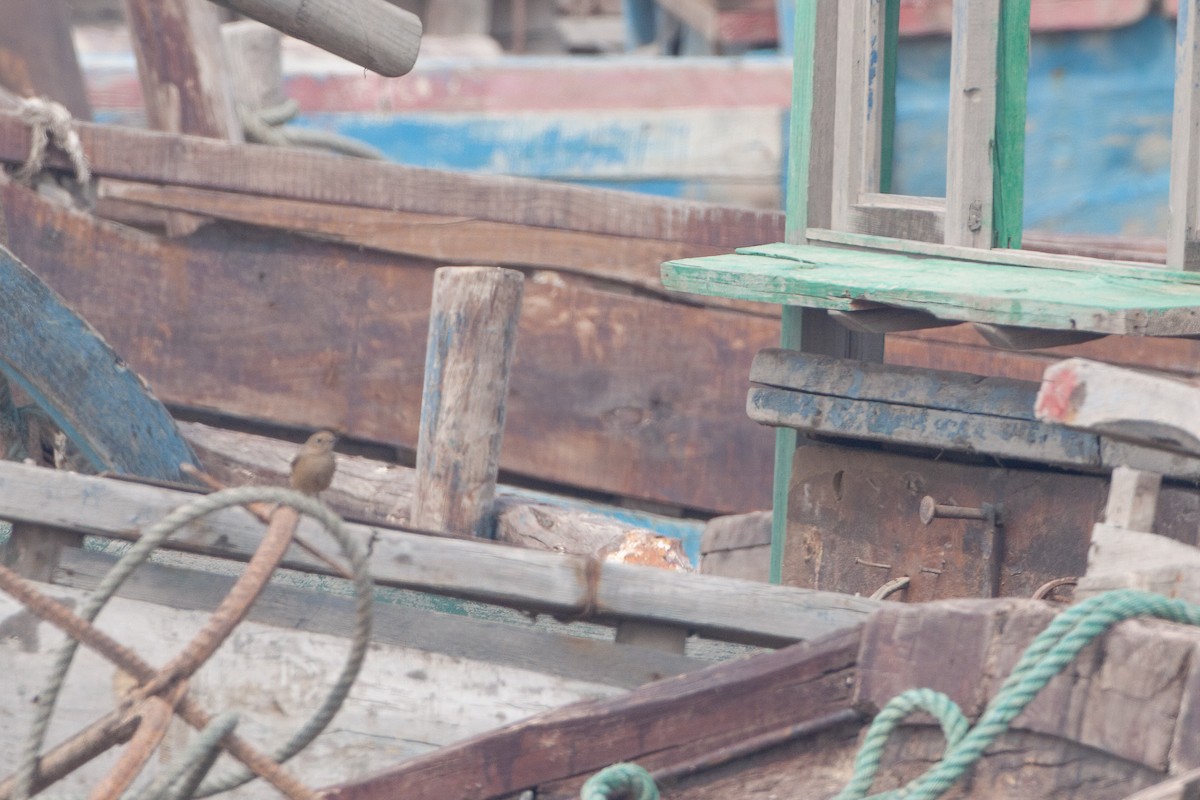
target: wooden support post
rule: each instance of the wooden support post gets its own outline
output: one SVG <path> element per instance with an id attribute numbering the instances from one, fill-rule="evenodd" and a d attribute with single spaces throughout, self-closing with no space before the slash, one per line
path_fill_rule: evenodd
<path id="1" fill-rule="evenodd" d="M 848 70 L 837 69 L 842 37 L 853 40 L 846 27 L 866 18 L 866 2 L 839 3 L 835 0 L 798 0 L 796 4 L 793 93 L 786 200 L 787 204 L 786 242 L 794 244 L 805 244 L 809 227 L 838 224 L 840 207 L 854 201 L 847 187 L 858 185 L 854 172 L 860 165 L 843 157 L 847 148 L 834 146 L 846 134 L 839 108 Z M 782 311 L 781 347 L 879 362 L 883 357 L 883 335 L 848 331 L 822 310 L 784 307 Z M 794 451 L 801 441 L 793 429 L 779 428 L 776 432 L 774 463 L 770 581 L 778 584 L 782 578 L 783 551 L 786 538 L 788 494 Z M 840 47 L 817 47 L 817 41 L 828 43 L 837 40 Z M 876 23 L 883 26 L 886 16 L 880 12 Z M 879 132 L 883 130 L 882 115 L 877 115 Z M 880 93 L 885 82 L 879 77 Z"/>
<path id="2" fill-rule="evenodd" d="M 45 96 L 64 105 L 76 119 L 91 120 L 91 110 L 71 35 L 68 9 L 65 0 L 0 0 L 0 18 L 5 21 L 0 27 L 0 84 L 24 96 Z"/>
<path id="3" fill-rule="evenodd" d="M 417 487 L 411 515 L 412 524 L 424 528 L 479 536 L 494 495 L 505 416 L 506 397 L 523 292 L 523 276 L 521 272 L 493 267 L 449 267 L 436 270 L 426 360 L 417 456 Z"/>
<path id="4" fill-rule="evenodd" d="M 863 193 L 878 193 L 880 189 L 883 124 L 884 84 L 881 54 L 887 41 L 885 8 L 881 3 L 868 0 L 849 0 L 842 3 L 838 13 L 837 48 L 838 57 L 837 84 L 836 140 L 841 145 L 835 150 L 832 176 L 833 228 L 845 230 L 852 229 L 854 207 Z M 809 57 L 814 48 L 803 51 L 797 46 L 795 56 L 798 67 Z"/>
<path id="5" fill-rule="evenodd" d="M 253 20 L 241 20 L 221 25 L 220 30 L 235 103 L 241 109 L 252 112 L 279 105 L 287 98 L 283 90 L 282 65 L 282 35 L 278 30 Z"/>
<path id="6" fill-rule="evenodd" d="M 1162 475 L 1121 466 L 1113 469 L 1105 513 L 1105 525 L 1140 532 L 1153 532 Z"/>
<path id="7" fill-rule="evenodd" d="M 993 240 L 993 143 L 995 128 L 997 70 L 997 45 L 999 33 L 1000 0 L 954 0 L 947 159 L 945 244 L 989 248 Z"/>
<path id="8" fill-rule="evenodd" d="M 244 142 L 243 130 L 234 103 L 232 88 L 227 73 L 216 8 L 204 0 L 125 0 L 126 17 L 133 40 L 149 126 L 157 130 L 222 139 L 236 143 Z M 204 218 L 179 212 L 165 214 L 166 232 L 173 237 L 191 234 L 204 223 Z"/>
<path id="9" fill-rule="evenodd" d="M 1195 0 L 1181 0 L 1178 5 L 1176 61 L 1171 149 L 1167 262 L 1168 268 L 1179 270 L 1200 270 L 1200 8 Z"/>

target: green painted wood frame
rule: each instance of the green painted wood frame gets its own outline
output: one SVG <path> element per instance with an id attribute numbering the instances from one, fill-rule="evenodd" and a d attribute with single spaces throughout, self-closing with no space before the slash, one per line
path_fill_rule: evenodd
<path id="1" fill-rule="evenodd" d="M 1022 234 L 1024 175 L 1024 143 L 1029 42 L 1030 0 L 1002 0 L 997 53 L 997 103 L 993 155 L 993 246 L 1019 248 Z M 804 244 L 810 219 L 810 179 L 813 138 L 813 77 L 816 54 L 817 14 L 822 0 L 796 0 L 793 92 L 786 199 L 786 243 Z M 783 550 L 786 537 L 787 506 L 792 460 L 797 443 L 796 431 L 784 427 L 776 431 L 773 490 L 773 511 L 770 578 L 774 584 L 782 581 Z M 883 56 L 884 84 L 881 185 L 884 192 L 891 191 L 895 114 L 895 78 L 897 62 L 900 0 L 878 0 L 885 3 L 886 24 Z M 806 314 L 810 318 L 824 311 L 786 306 L 782 308 L 781 347 L 805 351 Z"/>

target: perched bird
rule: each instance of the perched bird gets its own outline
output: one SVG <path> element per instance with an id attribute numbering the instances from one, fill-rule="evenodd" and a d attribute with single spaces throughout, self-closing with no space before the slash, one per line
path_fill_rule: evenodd
<path id="1" fill-rule="evenodd" d="M 330 486 L 336 465 L 333 447 L 336 441 L 335 435 L 329 431 L 320 431 L 311 435 L 292 461 L 291 467 L 290 484 L 292 488 L 309 495 L 316 495 Z"/>

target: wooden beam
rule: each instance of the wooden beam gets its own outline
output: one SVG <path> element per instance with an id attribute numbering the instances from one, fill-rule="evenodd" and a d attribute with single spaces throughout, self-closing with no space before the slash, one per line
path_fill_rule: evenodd
<path id="1" fill-rule="evenodd" d="M 611 642 L 565 635 L 488 620 L 407 607 L 390 602 L 376 602 L 372 612 L 372 643 L 403 647 L 509 666 L 572 679 L 632 688 L 669 676 L 708 666 L 704 661 L 615 646 Z M 272 584 L 254 604 L 247 620 L 287 629 L 345 637 L 355 603 L 348 598 Z M 118 596 L 178 609 L 212 611 L 228 592 L 234 577 L 153 563 L 144 564 L 119 590 Z M 116 561 L 112 556 L 74 549 L 67 552 L 59 568 L 53 571 L 53 583 L 92 591 Z"/>
<path id="2" fill-rule="evenodd" d="M 332 800 L 373 800 L 386 797 L 463 797 L 494 798 L 570 777 L 581 776 L 618 761 L 634 760 L 651 770 L 667 768 L 685 752 L 704 752 L 704 741 L 745 740 L 764 731 L 811 721 L 846 710 L 858 640 L 857 629 L 815 643 L 710 668 L 634 691 L 616 700 L 575 704 L 411 760 L 388 771 L 354 783 L 327 788 L 324 795 Z M 563 742 L 587 742 L 586 747 L 563 746 Z"/>
<path id="3" fill-rule="evenodd" d="M 1025 137 L 1027 121 L 1026 105 L 1028 76 L 1031 3 L 1027 0 L 1001 3 L 996 68 L 997 75 L 996 124 L 993 158 L 993 247 L 1020 248 L 1022 244 L 1024 205 Z"/>
<path id="4" fill-rule="evenodd" d="M 873 193 L 863 193 L 850 209 L 846 218 L 847 229 L 857 234 L 926 242 L 940 242 L 944 238 L 946 203 L 945 199 Z"/>
<path id="5" fill-rule="evenodd" d="M 417 58 L 422 30 L 421 20 L 412 12 L 382 0 L 215 0 L 221 5 L 226 6 L 294 37 L 308 42 L 386 77 L 397 77 L 410 72 Z"/>
<path id="6" fill-rule="evenodd" d="M 426 355 L 417 456 L 417 485 L 412 504 L 412 524 L 422 528 L 479 536 L 484 535 L 496 487 L 508 389 L 525 279 L 520 272 L 488 267 L 444 267 L 435 272 Z"/>
<path id="7" fill-rule="evenodd" d="M 1159 494 L 1162 478 L 1160 474 L 1122 467 L 1117 467 L 1113 472 L 1104 517 L 1105 524 L 1131 531 L 1152 532 L 1156 514 Z"/>
<path id="8" fill-rule="evenodd" d="M 1200 455 L 1200 423 L 1195 412 L 1200 398 L 1200 390 L 1193 384 L 1173 378 L 1148 374 L 1074 357 L 1047 368 L 1037 398 L 1036 413 L 1040 419 L 1072 427 L 1104 434 L 1147 447 L 1171 450 L 1193 456 Z"/>
<path id="9" fill-rule="evenodd" d="M 126 15 L 135 48 L 148 121 L 151 127 L 161 131 L 216 138 L 232 142 L 243 142 L 242 129 L 234 106 L 232 88 L 225 66 L 218 19 L 212 5 L 202 0 L 124 0 Z"/>
<path id="10" fill-rule="evenodd" d="M 1193 0 L 1187 0 L 1179 5 L 1175 64 L 1174 107 L 1172 122 L 1167 261 L 1169 269 L 1192 271 L 1200 270 L 1200 12 Z"/>
<path id="11" fill-rule="evenodd" d="M 518 549 L 484 541 L 443 538 L 347 523 L 348 532 L 371 550 L 370 567 L 376 583 L 569 617 L 589 612 L 589 619 L 610 625 L 625 619 L 686 627 L 701 636 L 771 646 L 818 637 L 855 623 L 877 606 L 862 598 L 604 562 L 592 567 L 584 557 Z M 124 540 L 137 539 L 137 530 L 195 496 L 186 492 L 0 461 L 0 519 L 45 523 Z M 261 537 L 261 524 L 238 508 L 205 517 L 166 545 L 170 548 L 239 560 L 247 559 Z M 284 562 L 290 567 L 323 574 L 329 570 L 323 561 L 295 552 Z M 305 522 L 299 530 L 320 542 L 318 526 Z M 63 499 L 87 497 L 86 503 Z"/>
<path id="12" fill-rule="evenodd" d="M 290 149 L 232 145 L 197 137 L 180 137 L 120 127 L 80 124 L 78 129 L 83 147 L 96 176 L 346 205 L 350 207 L 449 215 L 477 219 L 730 248 L 782 239 L 783 219 L 777 212 L 737 209 L 517 178 L 465 174 L 373 162 Z M 0 162 L 22 163 L 29 150 L 28 127 L 14 114 L 0 113 Z M 61 155 L 51 152 L 47 164 L 62 167 L 69 166 Z"/>
<path id="13" fill-rule="evenodd" d="M 946 191 L 945 244 L 989 248 L 993 242 L 993 157 L 996 115 L 997 63 L 997 43 L 999 34 L 1000 0 L 955 0 L 953 10 L 954 28 L 951 40 L 951 62 Z"/>
<path id="14" fill-rule="evenodd" d="M 911 330 L 943 327 L 959 324 L 955 322 L 940 320 L 928 312 L 886 307 L 850 311 L 830 310 L 829 315 L 835 320 L 852 331 L 877 334 Z"/>

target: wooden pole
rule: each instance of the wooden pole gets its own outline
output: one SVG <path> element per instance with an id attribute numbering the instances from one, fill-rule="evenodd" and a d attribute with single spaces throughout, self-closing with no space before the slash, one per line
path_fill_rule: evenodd
<path id="1" fill-rule="evenodd" d="M 414 526 L 478 536 L 494 496 L 505 415 L 505 403 L 523 293 L 523 275 L 516 271 L 493 267 L 449 267 L 436 270 L 425 369 L 417 458 L 417 485 L 411 517 Z"/>
<path id="2" fill-rule="evenodd" d="M 410 72 L 417 58 L 422 32 L 422 22 L 416 15 L 386 0 L 214 0 L 219 4 L 231 9 L 387 77 L 396 77 Z"/>

